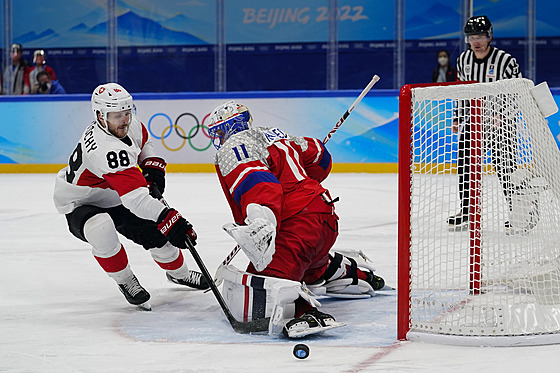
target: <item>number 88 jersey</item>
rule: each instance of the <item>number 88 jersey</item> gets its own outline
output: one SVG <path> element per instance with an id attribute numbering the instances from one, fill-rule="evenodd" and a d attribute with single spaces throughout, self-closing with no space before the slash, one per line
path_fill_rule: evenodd
<path id="1" fill-rule="evenodd" d="M 150 197 L 145 179 L 137 166 L 143 159 L 154 156 L 153 146 L 147 130 L 144 125 L 133 117 L 128 133 L 124 138 L 120 139 L 107 132 L 96 122 L 91 123 L 85 130 L 69 159 L 68 166 L 58 172 L 55 185 L 54 202 L 59 213 L 66 214 L 72 211 L 77 207 L 83 205 L 92 205 L 104 208 L 112 207 L 122 204 L 138 216 L 145 219 L 156 220 L 163 207 L 160 202 Z"/>

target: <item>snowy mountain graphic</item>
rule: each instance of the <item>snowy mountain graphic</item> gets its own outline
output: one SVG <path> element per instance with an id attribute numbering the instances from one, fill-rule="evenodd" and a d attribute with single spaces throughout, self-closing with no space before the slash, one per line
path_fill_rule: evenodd
<path id="1" fill-rule="evenodd" d="M 16 37 L 15 41 L 22 44 L 26 47 L 57 48 L 64 47 L 105 47 L 107 43 L 107 21 L 105 17 L 100 17 L 98 12 L 93 11 L 88 16 L 77 19 L 75 25 L 69 25 L 67 31 L 58 33 L 49 28 L 38 33 L 34 30 Z M 172 29 L 146 17 L 142 17 L 130 10 L 117 17 L 118 39 L 118 44 L 125 46 L 168 45 L 208 45 L 209 43 L 189 33 Z M 170 24 L 178 26 L 181 22 L 188 21 L 188 17 L 177 15 L 171 19 Z M 93 19 L 101 22 L 91 24 Z"/>
<path id="2" fill-rule="evenodd" d="M 87 25 L 83 23 L 79 23 L 79 24 L 74 26 L 69 29 L 70 32 L 82 32 L 87 31 L 88 27 Z"/>
<path id="3" fill-rule="evenodd" d="M 49 28 L 49 29 L 45 30 L 39 34 L 37 34 L 33 31 L 28 32 L 16 38 L 16 42 L 17 42 L 23 45 L 33 41 L 54 36 L 58 36 L 58 34 L 53 30 Z"/>
<path id="4" fill-rule="evenodd" d="M 164 44 L 206 44 L 204 41 L 190 34 L 169 29 L 160 25 L 159 23 L 147 18 L 141 17 L 130 11 L 129 11 L 117 17 L 117 24 L 119 40 L 126 40 L 131 44 L 135 45 L 134 41 L 139 40 L 154 40 Z M 107 29 L 107 22 L 103 22 L 91 28 L 86 32 L 89 34 L 99 34 L 106 35 Z"/>

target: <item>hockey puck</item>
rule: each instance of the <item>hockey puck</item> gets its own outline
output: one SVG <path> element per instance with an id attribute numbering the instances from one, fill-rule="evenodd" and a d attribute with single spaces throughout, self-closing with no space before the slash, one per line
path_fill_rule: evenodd
<path id="1" fill-rule="evenodd" d="M 309 355 L 309 348 L 307 345 L 303 344 L 298 344 L 294 346 L 293 353 L 294 356 L 299 359 L 306 359 Z"/>

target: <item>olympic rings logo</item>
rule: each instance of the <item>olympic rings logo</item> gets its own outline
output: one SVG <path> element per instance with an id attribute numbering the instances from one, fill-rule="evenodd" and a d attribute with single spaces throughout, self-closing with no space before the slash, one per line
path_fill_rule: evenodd
<path id="1" fill-rule="evenodd" d="M 162 141 L 162 145 L 169 151 L 177 151 L 183 148 L 187 141 L 193 150 L 202 152 L 208 149 L 212 144 L 212 139 L 208 133 L 208 127 L 204 125 L 205 121 L 211 114 L 207 114 L 203 119 L 201 124 L 196 115 L 189 113 L 182 113 L 173 122 L 167 114 L 163 113 L 157 113 L 152 116 L 148 122 L 148 130 L 152 137 Z M 166 125 L 160 135 L 155 134 L 152 130 L 152 123 L 157 117 L 162 117 L 167 121 L 168 125 Z M 173 133 L 173 128 L 176 135 L 182 140 L 179 146 L 175 147 L 171 147 L 166 143 L 166 139 Z M 208 145 L 198 146 L 193 143 L 193 139 L 200 133 L 203 135 L 202 139 L 207 138 L 208 140 Z M 188 133 L 178 124 L 181 119 L 184 123 L 189 118 L 194 121 Z M 204 145 L 207 140 L 203 140 Z"/>

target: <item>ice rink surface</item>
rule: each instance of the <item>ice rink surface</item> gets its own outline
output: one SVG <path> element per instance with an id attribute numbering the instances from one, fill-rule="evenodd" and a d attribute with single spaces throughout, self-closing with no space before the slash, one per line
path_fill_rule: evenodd
<path id="1" fill-rule="evenodd" d="M 301 341 L 310 347 L 310 357 L 300 361 L 291 354 L 296 341 L 262 335 L 241 335 L 233 332 L 212 294 L 185 290 L 166 281 L 164 273 L 141 247 L 123 238 L 131 266 L 141 283 L 151 293 L 153 312 L 143 312 L 129 306 L 113 281 L 105 275 L 92 256 L 89 245 L 76 239 L 68 232 L 64 216 L 57 214 L 52 201 L 54 174 L 0 174 L 0 372 L 348 372 L 503 372 L 558 371 L 560 363 L 560 345 L 500 348 L 462 347 L 413 342 L 396 341 L 396 291 L 388 291 L 366 300 L 343 300 L 321 299 L 322 309 L 349 325 Z M 325 183 L 333 196 L 339 196 L 340 234 L 336 248 L 363 250 L 373 261 L 378 273 L 389 285 L 396 286 L 397 200 L 397 174 L 332 174 Z M 212 274 L 233 247 L 233 241 L 220 227 L 232 218 L 214 174 L 168 174 L 165 196 L 169 204 L 183 213 L 193 224 L 199 236 L 197 250 Z M 242 252 L 232 262 L 243 270 L 248 261 Z M 185 254 L 191 268 L 197 269 L 188 250 Z"/>

